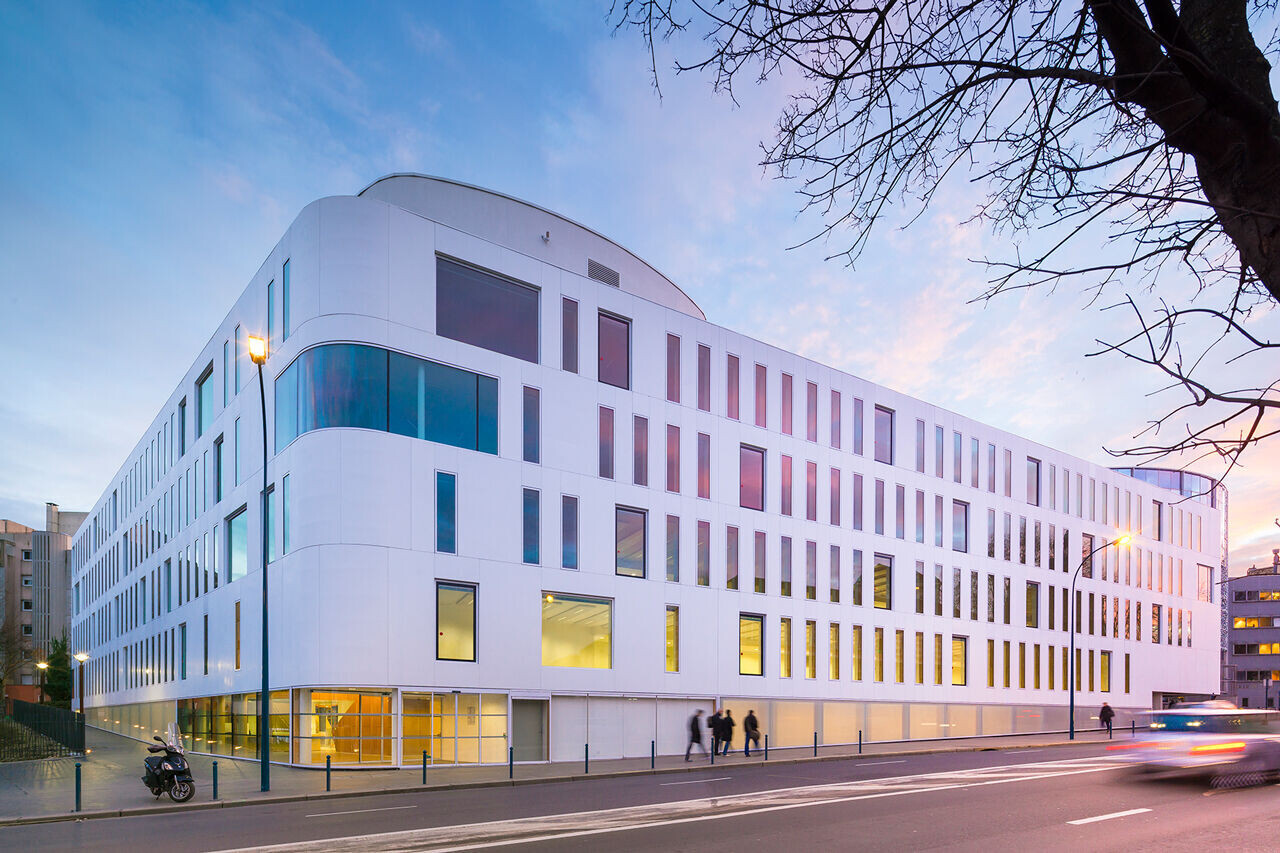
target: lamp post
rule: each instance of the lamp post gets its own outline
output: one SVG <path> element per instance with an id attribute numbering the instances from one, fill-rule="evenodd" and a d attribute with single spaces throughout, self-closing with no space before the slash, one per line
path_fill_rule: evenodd
<path id="1" fill-rule="evenodd" d="M 260 765 L 260 790 L 267 793 L 270 789 L 269 750 L 269 654 L 268 631 L 268 512 L 267 474 L 268 454 L 265 402 L 265 389 L 262 368 L 267 356 L 267 347 L 265 338 L 250 335 L 247 340 L 251 359 L 256 366 L 259 381 L 262 424 L 263 487 L 261 494 L 261 564 L 262 584 L 261 689 L 259 697 L 259 720 L 258 725 Z"/>
<path id="2" fill-rule="evenodd" d="M 43 704 L 45 696 L 45 674 L 49 665 L 47 661 L 39 661 L 36 665 L 40 672 L 39 699 L 39 703 Z"/>
<path id="3" fill-rule="evenodd" d="M 79 710 L 82 718 L 84 714 L 84 694 L 85 690 L 84 683 L 84 670 L 85 664 L 90 656 L 84 652 L 77 652 L 73 657 L 78 663 L 78 686 Z"/>
<path id="4" fill-rule="evenodd" d="M 1076 620 L 1078 616 L 1075 594 L 1078 577 L 1081 570 L 1086 563 L 1091 561 L 1094 554 L 1100 552 L 1113 545 L 1124 545 L 1131 541 L 1131 535 L 1125 534 L 1105 544 L 1099 548 L 1093 549 L 1083 558 L 1073 573 L 1069 600 L 1068 623 L 1068 628 L 1070 640 L 1069 663 L 1069 740 L 1075 740 L 1075 728 L 1074 717 L 1076 681 L 1077 677 L 1075 655 L 1075 646 Z"/>

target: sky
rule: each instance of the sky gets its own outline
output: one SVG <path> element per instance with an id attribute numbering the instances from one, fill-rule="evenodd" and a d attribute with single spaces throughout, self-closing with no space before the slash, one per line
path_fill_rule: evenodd
<path id="1" fill-rule="evenodd" d="M 660 46 L 661 98 L 653 89 L 647 49 L 635 32 L 615 33 L 607 0 L 491 3 L 23 3 L 0 0 L 0 375 L 0 516 L 41 528 L 46 500 L 70 510 L 89 509 L 226 311 L 302 207 L 320 196 L 354 194 L 385 173 L 408 171 L 447 177 L 523 198 L 585 224 L 635 252 L 682 287 L 714 322 L 1100 464 L 1119 465 L 1102 448 L 1120 447 L 1174 401 L 1149 368 L 1114 357 L 1086 358 L 1097 340 L 1127 331 L 1128 318 L 1066 286 L 1022 291 L 977 304 L 988 276 L 974 259 L 1008 250 L 1010 236 L 970 223 L 975 190 L 962 179 L 946 184 L 926 214 L 908 225 L 908 210 L 891 209 L 856 265 L 826 258 L 844 247 L 839 236 L 802 245 L 824 224 L 816 214 L 801 214 L 797 186 L 760 167 L 760 142 L 769 139 L 793 79 L 736 89 L 736 102 L 713 92 L 708 78 L 667 72 L 679 44 Z M 1232 571 L 1267 562 L 1280 541 L 1280 439 L 1251 453 L 1229 479 Z M 1255 329 L 1279 338 L 1280 311 L 1257 315 Z"/>

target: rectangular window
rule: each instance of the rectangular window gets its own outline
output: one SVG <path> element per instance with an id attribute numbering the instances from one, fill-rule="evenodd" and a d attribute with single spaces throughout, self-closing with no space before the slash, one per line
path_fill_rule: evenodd
<path id="1" fill-rule="evenodd" d="M 860 682 L 863 678 L 862 653 L 863 637 L 862 626 L 858 625 L 853 625 L 852 630 L 850 653 L 852 664 L 852 680 Z"/>
<path id="2" fill-rule="evenodd" d="M 922 473 L 925 471 L 926 459 L 927 454 L 926 445 L 926 425 L 924 420 L 917 419 L 915 425 L 915 438 L 916 442 L 915 455 L 915 470 Z M 941 452 L 940 446 L 938 451 Z"/>
<path id="3" fill-rule="evenodd" d="M 934 443 L 935 451 L 935 476 L 940 479 L 944 477 L 945 467 L 945 431 L 943 427 L 939 425 L 935 425 L 935 439 Z"/>
<path id="4" fill-rule="evenodd" d="M 541 661 L 543 666 L 607 669 L 612 668 L 612 602 L 607 599 L 543 592 L 542 597 L 542 618 Z"/>
<path id="5" fill-rule="evenodd" d="M 1003 559 L 1010 562 L 1012 558 L 1012 517 L 1010 513 L 1003 513 Z"/>
<path id="6" fill-rule="evenodd" d="M 944 667 L 943 662 L 943 634 L 934 634 L 934 685 L 941 685 L 943 681 Z"/>
<path id="7" fill-rule="evenodd" d="M 241 369 L 242 353 L 245 352 L 241 327 L 237 325 L 234 331 L 234 351 L 233 355 L 234 363 L 234 381 L 233 396 L 238 393 L 241 387 Z"/>
<path id="8" fill-rule="evenodd" d="M 667 605 L 665 623 L 665 671 L 672 673 L 679 672 L 679 608 L 674 605 Z"/>
<path id="9" fill-rule="evenodd" d="M 291 330 L 291 261 L 287 258 L 283 264 L 282 273 L 282 322 L 281 335 L 282 341 L 287 339 Z"/>
<path id="10" fill-rule="evenodd" d="M 924 614 L 925 596 L 925 565 L 923 561 L 916 561 L 915 570 L 915 612 L 918 614 Z"/>
<path id="11" fill-rule="evenodd" d="M 968 551 L 969 504 L 962 501 L 952 500 L 952 545 L 953 551 L 964 553 Z"/>
<path id="12" fill-rule="evenodd" d="M 220 502 L 223 498 L 223 487 L 224 443 L 223 436 L 219 435 L 214 442 L 214 477 L 215 481 L 214 492 L 214 497 L 215 503 Z"/>
<path id="13" fill-rule="evenodd" d="M 540 496 L 537 490 L 524 488 L 522 498 L 522 561 L 527 564 L 538 564 L 540 560 Z"/>
<path id="14" fill-rule="evenodd" d="M 944 525 L 944 498 L 940 495 L 935 495 L 934 518 L 934 546 L 939 548 L 943 547 L 944 535 L 943 529 Z"/>
<path id="15" fill-rule="evenodd" d="M 861 474 L 854 473 L 851 478 L 852 498 L 852 526 L 854 530 L 862 531 L 863 527 L 863 479 Z"/>
<path id="16" fill-rule="evenodd" d="M 666 515 L 666 580 L 670 582 L 679 582 L 679 555 L 680 521 L 678 516 Z"/>
<path id="17" fill-rule="evenodd" d="M 958 567 L 953 567 L 952 574 L 953 587 L 952 590 L 952 617 L 956 619 L 962 618 L 962 570 Z"/>
<path id="18" fill-rule="evenodd" d="M 697 406 L 699 410 L 709 412 L 711 408 L 711 351 L 709 346 L 699 344 L 697 348 L 698 357 L 697 370 Z"/>
<path id="19" fill-rule="evenodd" d="M 1003 452 L 1004 476 L 1004 497 L 1012 497 L 1012 452 L 1006 448 Z"/>
<path id="20" fill-rule="evenodd" d="M 787 536 L 781 536 L 780 565 L 780 594 L 788 597 L 792 595 L 792 539 Z"/>
<path id="21" fill-rule="evenodd" d="M 562 495 L 562 568 L 577 570 L 579 566 L 578 559 L 578 541 L 579 511 L 578 498 L 574 496 Z"/>
<path id="22" fill-rule="evenodd" d="M 935 564 L 934 569 L 934 615 L 939 617 L 943 615 L 944 598 L 944 582 L 943 567 L 939 564 Z"/>
<path id="23" fill-rule="evenodd" d="M 961 432 L 953 432 L 953 479 L 955 483 L 962 483 L 963 442 Z"/>
<path id="24" fill-rule="evenodd" d="M 879 535 L 885 534 L 885 484 L 883 480 L 876 479 L 874 486 L 874 532 Z"/>
<path id="25" fill-rule="evenodd" d="M 234 601 L 234 669 L 239 670 L 241 667 L 241 601 Z"/>
<path id="26" fill-rule="evenodd" d="M 792 623 L 790 618 L 782 617 L 780 621 L 780 678 L 792 678 Z"/>
<path id="27" fill-rule="evenodd" d="M 598 317 L 598 380 L 602 383 L 625 389 L 630 389 L 630 324 L 628 320 L 599 312 Z"/>
<path id="28" fill-rule="evenodd" d="M 905 683 L 905 631 L 900 629 L 895 631 L 895 679 L 896 683 Z"/>
<path id="29" fill-rule="evenodd" d="M 203 655 L 203 675 L 207 676 L 209 673 L 209 641 L 208 618 L 208 614 L 203 614 L 203 641 L 202 645 Z"/>
<path id="30" fill-rule="evenodd" d="M 875 554 L 874 579 L 874 595 L 873 604 L 876 609 L 892 609 L 892 575 L 893 559 L 890 555 Z"/>
<path id="31" fill-rule="evenodd" d="M 806 541 L 806 599 L 811 600 L 816 600 L 817 557 L 817 544 L 813 541 Z"/>
<path id="32" fill-rule="evenodd" d="M 840 627 L 838 623 L 831 622 L 829 626 L 828 649 L 829 654 L 828 671 L 829 680 L 840 681 Z"/>
<path id="33" fill-rule="evenodd" d="M 832 389 L 830 393 L 830 443 L 833 448 L 841 449 L 842 423 L 842 397 L 839 391 Z"/>
<path id="34" fill-rule="evenodd" d="M 897 539 L 905 539 L 905 486 L 898 484 L 895 488 L 895 534 Z"/>
<path id="35" fill-rule="evenodd" d="M 696 583 L 701 586 L 709 586 L 710 582 L 710 522 L 699 520 L 697 524 L 696 559 Z"/>
<path id="36" fill-rule="evenodd" d="M 678 426 L 667 424 L 666 429 L 666 490 L 678 494 L 680 490 L 680 430 Z"/>
<path id="37" fill-rule="evenodd" d="M 875 461 L 892 465 L 894 462 L 894 411 L 880 406 L 875 406 Z"/>
<path id="38" fill-rule="evenodd" d="M 578 302 L 562 296 L 562 370 L 576 374 L 579 370 L 578 343 Z"/>
<path id="39" fill-rule="evenodd" d="M 739 532 L 737 527 L 729 525 L 726 529 L 726 588 L 734 590 L 739 589 L 738 576 L 739 550 Z"/>
<path id="40" fill-rule="evenodd" d="M 754 592 L 761 594 L 766 593 L 766 534 L 761 531 L 756 531 L 754 537 Z"/>
<path id="41" fill-rule="evenodd" d="M 840 600 L 841 573 L 840 568 L 840 546 L 834 544 L 830 546 L 829 557 L 830 557 L 829 570 L 829 579 L 830 601 L 837 604 Z"/>
<path id="42" fill-rule="evenodd" d="M 863 455 L 864 417 L 864 405 L 862 400 L 858 398 L 853 398 L 853 452 L 857 455 Z"/>
<path id="43" fill-rule="evenodd" d="M 739 614 L 739 675 L 763 676 L 763 616 L 752 614 Z"/>
<path id="44" fill-rule="evenodd" d="M 923 543 L 925 539 L 925 493 L 921 490 L 916 490 L 915 495 L 915 541 L 918 543 Z"/>
<path id="45" fill-rule="evenodd" d="M 1029 457 L 1027 459 L 1027 503 L 1034 506 L 1040 506 L 1040 460 Z"/>
<path id="46" fill-rule="evenodd" d="M 230 342 L 224 340 L 222 362 L 222 404 L 225 409 L 229 402 L 230 356 Z"/>
<path id="47" fill-rule="evenodd" d="M 765 366 L 757 363 L 754 370 L 755 388 L 755 426 L 766 427 L 767 423 L 767 371 Z"/>
<path id="48" fill-rule="evenodd" d="M 187 623 L 184 622 L 179 624 L 178 628 L 179 654 L 179 676 L 180 680 L 186 680 L 187 676 Z"/>
<path id="49" fill-rule="evenodd" d="M 666 338 L 667 342 L 666 398 L 669 402 L 680 403 L 680 338 L 672 334 L 667 334 Z"/>
<path id="50" fill-rule="evenodd" d="M 780 388 L 780 431 L 786 435 L 793 435 L 793 415 L 794 411 L 793 394 L 793 378 L 790 374 L 782 373 Z"/>
<path id="51" fill-rule="evenodd" d="M 195 432 L 198 439 L 212 424 L 214 415 L 213 386 L 213 366 L 212 361 L 205 369 L 196 384 L 195 392 L 196 410 Z"/>
<path id="52" fill-rule="evenodd" d="M 697 485 L 699 498 L 709 499 L 711 488 L 710 472 L 711 458 L 711 439 L 708 433 L 697 433 L 697 450 L 698 478 Z"/>
<path id="53" fill-rule="evenodd" d="M 533 463 L 540 463 L 540 389 L 524 386 L 523 391 L 523 434 L 522 439 L 523 461 Z"/>
<path id="54" fill-rule="evenodd" d="M 806 462 L 806 519 L 812 521 L 817 521 L 817 466 L 815 462 Z"/>
<path id="55" fill-rule="evenodd" d="M 436 333 L 441 336 L 534 363 L 539 361 L 539 291 L 529 285 L 439 257 L 436 264 Z"/>
<path id="56" fill-rule="evenodd" d="M 727 401 L 726 412 L 728 418 L 738 420 L 740 416 L 740 395 L 739 391 L 740 381 L 740 366 L 738 357 L 733 355 L 727 355 L 726 364 Z"/>
<path id="57" fill-rule="evenodd" d="M 637 485 L 648 486 L 648 420 L 636 414 L 633 418 L 633 482 Z"/>
<path id="58" fill-rule="evenodd" d="M 241 478 L 241 459 L 240 422 L 240 418 L 235 418 L 233 428 L 233 485 L 239 485 Z"/>
<path id="59" fill-rule="evenodd" d="M 919 685 L 924 683 L 924 665 L 925 661 L 924 636 L 924 632 L 915 632 L 914 642 L 915 650 L 915 683 Z"/>
<path id="60" fill-rule="evenodd" d="M 764 480 L 765 450 L 745 445 L 740 445 L 740 507 L 761 511 L 764 511 Z"/>
<path id="61" fill-rule="evenodd" d="M 1101 692 L 1111 693 L 1111 651 L 1100 651 L 1100 684 Z"/>
<path id="62" fill-rule="evenodd" d="M 884 629 L 881 627 L 875 627 L 873 637 L 874 637 L 873 660 L 873 675 L 876 682 L 884 682 Z"/>
<path id="63" fill-rule="evenodd" d="M 1003 579 L 1003 599 L 1002 597 L 1003 608 L 1002 612 L 1004 625 L 1011 624 L 1011 580 L 1008 576 Z"/>
<path id="64" fill-rule="evenodd" d="M 274 327 L 275 321 L 274 292 L 274 281 L 270 281 L 267 286 L 266 291 L 266 307 L 267 321 L 266 325 L 267 353 L 269 355 L 274 352 Z"/>
<path id="65" fill-rule="evenodd" d="M 281 512 L 280 522 L 281 526 L 282 554 L 287 554 L 291 547 L 291 520 L 290 497 L 290 475 L 285 475 L 282 479 Z"/>
<path id="66" fill-rule="evenodd" d="M 837 468 L 831 468 L 829 474 L 830 481 L 829 508 L 829 520 L 832 525 L 839 526 L 841 513 L 841 471 Z"/>
<path id="67" fill-rule="evenodd" d="M 806 426 L 806 437 L 808 441 L 817 442 L 818 438 L 818 386 L 812 382 L 808 382 L 806 388 L 806 411 L 807 415 Z"/>
<path id="68" fill-rule="evenodd" d="M 816 679 L 816 621 L 811 620 L 807 620 L 805 624 L 805 679 Z"/>
<path id="69" fill-rule="evenodd" d="M 598 471 L 601 478 L 614 479 L 614 451 L 613 447 L 614 429 L 614 413 L 612 409 L 605 407 L 599 407 L 599 460 Z"/>
<path id="70" fill-rule="evenodd" d="M 450 473 L 436 472 L 436 551 L 443 553 L 457 553 L 456 506 L 456 476 Z"/>
<path id="71" fill-rule="evenodd" d="M 472 585 L 447 582 L 437 582 L 436 609 L 436 660 L 476 662 L 476 587 Z"/>
<path id="72" fill-rule="evenodd" d="M 646 544 L 645 540 L 646 514 L 643 510 L 618 506 L 615 509 L 616 551 L 616 574 L 624 576 L 642 578 L 646 577 Z"/>
<path id="73" fill-rule="evenodd" d="M 228 545 L 227 549 L 228 559 L 228 583 L 246 575 L 248 566 L 248 534 L 247 527 L 248 515 L 245 507 L 241 507 L 235 514 L 227 519 L 227 525 Z"/>
<path id="74" fill-rule="evenodd" d="M 781 483 L 780 510 L 782 515 L 790 517 L 793 513 L 792 507 L 793 487 L 793 461 L 791 457 L 786 455 L 780 455 L 781 464 L 780 479 Z"/>

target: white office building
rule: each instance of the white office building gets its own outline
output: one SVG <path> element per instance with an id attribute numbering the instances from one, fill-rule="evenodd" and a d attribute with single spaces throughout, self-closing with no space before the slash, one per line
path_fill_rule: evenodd
<path id="1" fill-rule="evenodd" d="M 255 755 L 261 647 L 262 414 L 247 335 L 269 339 L 265 366 L 273 757 L 293 764 L 380 765 L 492 762 L 582 758 L 628 756 L 682 752 L 692 709 L 754 710 L 773 746 L 904 739 L 1066 728 L 1069 619 L 1075 617 L 1078 725 L 1102 704 L 1147 709 L 1164 694 L 1210 694 L 1218 688 L 1219 640 L 1215 582 L 1222 572 L 1222 517 L 1214 483 L 1197 496 L 1098 466 L 712 324 L 682 290 L 629 251 L 585 227 L 531 204 L 448 180 L 395 174 L 354 195 L 319 199 L 302 210 L 209 339 L 74 536 L 74 645 L 87 653 L 86 702 L 91 724 L 144 737 L 175 717 L 199 750 L 244 757 Z M 1078 582 L 1074 609 L 1069 600 L 1072 572 L 1095 549 Z M 1101 547 L 1128 532 L 1129 545 Z"/>

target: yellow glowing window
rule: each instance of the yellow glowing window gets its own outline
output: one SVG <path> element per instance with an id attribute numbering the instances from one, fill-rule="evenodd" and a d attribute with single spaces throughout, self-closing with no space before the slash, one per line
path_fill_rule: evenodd
<path id="1" fill-rule="evenodd" d="M 740 614 L 739 621 L 739 656 L 740 666 L 739 671 L 741 675 L 763 675 L 762 656 L 763 619 L 761 615 Z"/>
<path id="2" fill-rule="evenodd" d="M 665 660 L 667 672 L 679 672 L 679 607 L 669 605 L 666 609 L 665 642 Z"/>
<path id="3" fill-rule="evenodd" d="M 438 660 L 476 661 L 475 622 L 475 587 L 463 584 L 437 583 L 437 642 L 436 655 Z"/>
<path id="4" fill-rule="evenodd" d="M 953 686 L 963 686 L 967 684 L 967 638 L 953 636 L 951 646 L 952 682 Z"/>
<path id="5" fill-rule="evenodd" d="M 780 677 L 788 678 L 792 677 L 792 628 L 791 619 L 783 617 L 780 624 Z"/>
<path id="6" fill-rule="evenodd" d="M 550 666 L 611 669 L 611 601 L 580 596 L 544 593 L 542 597 L 542 665 Z"/>

